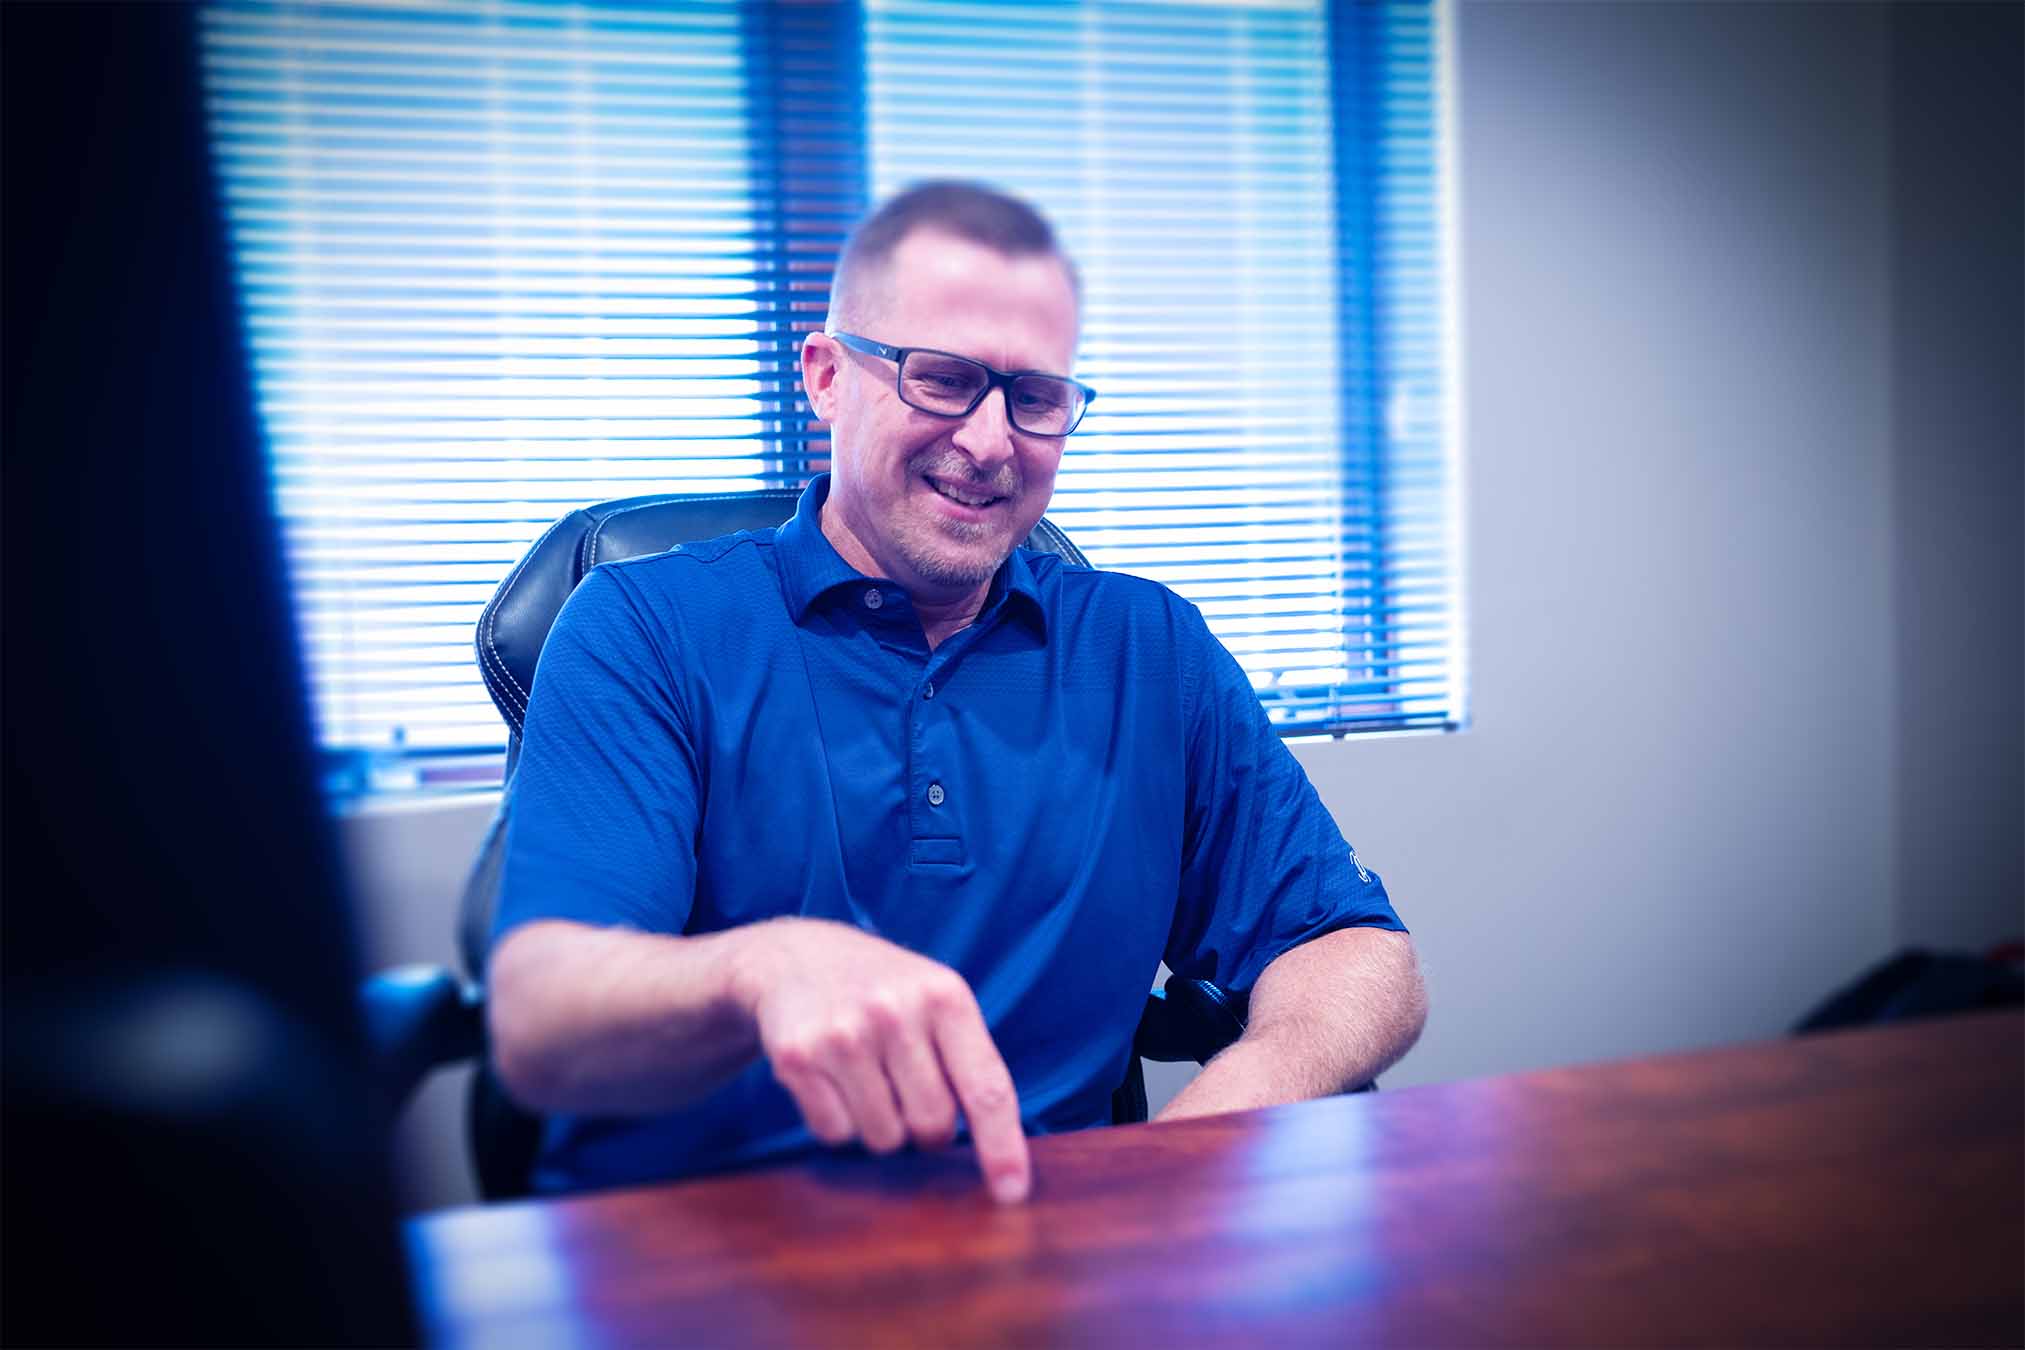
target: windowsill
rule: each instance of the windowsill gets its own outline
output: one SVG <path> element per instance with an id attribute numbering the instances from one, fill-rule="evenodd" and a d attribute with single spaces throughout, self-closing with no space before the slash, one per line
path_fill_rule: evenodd
<path id="1" fill-rule="evenodd" d="M 463 790 L 367 793 L 334 800 L 331 805 L 331 814 L 338 818 L 389 816 L 472 809 L 480 806 L 495 809 L 502 793 L 499 786 L 491 785 Z"/>
<path id="2" fill-rule="evenodd" d="M 1471 726 L 1468 722 L 1437 726 L 1331 733 L 1308 733 L 1283 736 L 1281 741 L 1289 746 L 1334 743 L 1345 743 L 1436 737 L 1467 731 Z"/>

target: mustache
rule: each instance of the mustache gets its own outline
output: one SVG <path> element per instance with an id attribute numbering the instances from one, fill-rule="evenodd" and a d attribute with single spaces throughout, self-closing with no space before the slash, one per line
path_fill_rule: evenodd
<path id="1" fill-rule="evenodd" d="M 909 463 L 909 470 L 912 475 L 934 477 L 954 486 L 973 490 L 980 494 L 1007 497 L 1016 495 L 1022 487 L 1021 479 L 1012 463 L 1005 464 L 998 473 L 989 477 L 980 475 L 964 456 L 946 453 L 929 452 L 914 457 Z"/>

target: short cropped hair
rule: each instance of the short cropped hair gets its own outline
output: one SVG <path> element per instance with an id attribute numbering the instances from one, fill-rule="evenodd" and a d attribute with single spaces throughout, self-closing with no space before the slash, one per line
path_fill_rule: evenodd
<path id="1" fill-rule="evenodd" d="M 923 181 L 895 195 L 859 223 L 841 249 L 831 291 L 827 325 L 837 327 L 853 287 L 875 274 L 906 236 L 919 229 L 939 230 L 1011 257 L 1052 255 L 1061 261 L 1079 295 L 1080 284 L 1074 264 L 1061 249 L 1052 226 L 1033 206 L 1015 197 L 981 184 L 957 180 Z"/>

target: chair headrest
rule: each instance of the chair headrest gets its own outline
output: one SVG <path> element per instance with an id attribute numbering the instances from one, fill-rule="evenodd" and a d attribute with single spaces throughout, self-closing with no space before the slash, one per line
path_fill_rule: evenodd
<path id="1" fill-rule="evenodd" d="M 486 688 L 515 739 L 522 733 L 528 698 L 542 645 L 569 594 L 598 563 L 664 552 L 676 545 L 777 526 L 792 516 L 801 493 L 797 489 L 781 488 L 726 494 L 660 494 L 609 501 L 575 510 L 556 521 L 509 572 L 480 616 L 475 636 L 477 659 Z M 1077 565 L 1088 564 L 1059 528 L 1043 518 L 1024 543 L 1028 549 L 1058 554 Z"/>

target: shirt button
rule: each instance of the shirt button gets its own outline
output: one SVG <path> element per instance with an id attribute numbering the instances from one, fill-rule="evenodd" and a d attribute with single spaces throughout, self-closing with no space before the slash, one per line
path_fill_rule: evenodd
<path id="1" fill-rule="evenodd" d="M 876 610 L 882 606 L 884 601 L 883 595 L 877 588 L 868 588 L 864 594 L 863 601 L 866 607 Z"/>
<path id="2" fill-rule="evenodd" d="M 946 799 L 945 789 L 938 781 L 930 784 L 927 790 L 927 799 L 931 806 L 939 807 Z"/>
<path id="3" fill-rule="evenodd" d="M 935 687 L 932 682 L 928 682 L 924 687 L 923 698 L 932 700 L 935 696 Z"/>

